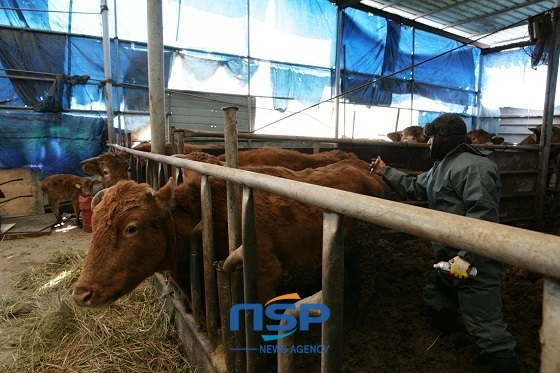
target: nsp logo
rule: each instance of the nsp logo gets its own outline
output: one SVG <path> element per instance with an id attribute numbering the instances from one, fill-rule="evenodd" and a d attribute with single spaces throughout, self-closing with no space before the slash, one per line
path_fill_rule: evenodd
<path id="1" fill-rule="evenodd" d="M 295 310 L 296 306 L 291 303 L 280 302 L 286 300 L 301 300 L 300 296 L 296 293 L 291 293 L 274 298 L 270 300 L 264 305 L 255 303 L 253 304 L 240 303 L 233 306 L 230 311 L 230 331 L 240 331 L 240 318 L 245 316 L 239 313 L 243 310 L 248 310 L 253 311 L 253 330 L 258 331 L 264 331 L 264 315 L 274 324 L 266 325 L 266 331 L 276 333 L 272 334 L 261 334 L 262 339 L 266 342 L 283 338 L 295 333 L 298 329 L 298 321 L 296 317 L 290 314 L 285 313 L 286 310 Z M 309 331 L 310 324 L 319 324 L 328 320 L 330 316 L 330 309 L 326 306 L 322 304 L 301 304 L 299 314 L 299 330 L 304 331 Z M 286 332 L 281 334 L 278 332 Z"/>

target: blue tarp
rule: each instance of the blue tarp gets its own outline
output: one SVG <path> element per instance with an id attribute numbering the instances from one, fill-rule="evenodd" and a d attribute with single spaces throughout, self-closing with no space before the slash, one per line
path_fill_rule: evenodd
<path id="1" fill-rule="evenodd" d="M 392 104 L 391 93 L 404 94 L 412 92 L 416 95 L 445 103 L 474 107 L 476 103 L 477 82 L 480 50 L 460 43 L 447 38 L 411 28 L 375 15 L 370 15 L 354 9 L 348 9 L 344 12 L 343 25 L 343 47 L 342 52 L 343 86 L 345 91 L 353 91 L 348 97 L 351 102 L 372 105 L 388 106 Z"/>
<path id="2" fill-rule="evenodd" d="M 261 69 L 269 74 L 267 82 L 261 77 L 251 84 L 251 94 L 273 98 L 276 111 L 287 111 L 292 102 L 308 106 L 320 103 L 324 93 L 334 90 L 338 8 L 328 0 L 227 0 L 216 2 L 201 0 L 168 0 L 163 2 L 164 76 L 166 85 L 173 69 L 183 69 L 193 82 L 203 83 L 224 71 L 238 84 L 232 89 L 244 89 L 255 74 Z M 102 30 L 99 3 L 73 0 L 0 0 L 0 54 L 0 62 L 5 74 L 0 74 L 0 101 L 6 105 L 68 109 L 77 109 L 98 115 L 106 110 L 102 84 L 104 80 Z M 467 112 L 476 105 L 480 50 L 351 8 L 346 8 L 342 14 L 341 86 L 347 102 L 366 105 L 399 106 L 407 96 L 415 109 L 420 97 L 434 100 L 449 108 L 464 107 Z M 109 1 L 109 11 L 112 79 L 120 94 L 113 93 L 115 111 L 124 110 L 144 112 L 149 110 L 147 59 L 147 7 L 144 1 L 120 0 L 114 4 Z M 34 115 L 32 133 L 41 133 L 52 123 L 47 115 L 43 125 Z M 65 78 L 89 76 L 87 83 L 70 86 Z M 40 80 L 18 79 L 18 76 L 42 78 Z M 174 64 L 174 56 L 181 55 L 181 62 Z M 118 35 L 115 35 L 115 18 L 118 24 Z M 2 145 L 10 147 L 12 143 L 7 141 Z M 36 12 L 28 9 L 53 11 Z M 68 142 L 68 150 L 75 146 Z"/>
<path id="3" fill-rule="evenodd" d="M 256 66 L 259 60 L 272 62 L 270 96 L 289 97 L 283 93 L 294 91 L 294 82 L 298 81 L 296 100 L 308 105 L 310 97 L 319 100 L 325 87 L 313 72 L 306 74 L 305 69 L 329 68 L 333 76 L 336 51 L 337 7 L 327 0 L 229 0 L 210 5 L 204 0 L 171 0 L 163 3 L 164 25 L 164 44 L 202 52 L 200 56 L 190 52 L 189 57 L 198 79 L 204 81 L 213 72 L 200 66 L 208 67 L 207 60 L 227 61 L 228 66 L 239 67 L 231 73 L 245 86 L 248 79 L 244 71 L 249 53 Z M 479 50 L 442 37 L 425 32 L 348 7 L 343 13 L 341 61 L 343 91 L 352 91 L 349 101 L 357 103 L 388 106 L 392 104 L 391 93 L 414 94 L 447 103 L 471 106 L 476 102 Z M 1 62 L 7 69 L 18 65 L 20 69 L 70 75 L 89 75 L 92 82 L 104 81 L 102 42 L 100 38 L 73 36 L 68 38 L 63 34 L 43 34 L 2 29 L 3 48 Z M 145 16 L 146 7 L 144 2 L 125 0 L 118 2 L 116 10 L 119 29 L 119 53 L 115 53 L 115 40 L 111 44 L 113 81 L 147 86 L 147 22 L 134 16 Z M 71 10 L 84 12 L 67 18 L 66 25 L 61 13 L 27 12 L 29 2 L 22 0 L 0 0 L 0 4 L 8 9 L 0 11 L 0 24 L 43 30 L 95 31 L 97 37 L 101 29 L 82 26 L 82 19 L 101 21 L 93 17 L 99 5 L 67 0 L 58 1 L 56 11 Z M 103 110 L 103 95 L 92 84 L 74 88 L 64 107 L 94 107 Z M 138 89 L 122 96 L 126 108 L 129 94 L 137 110 L 148 109 L 147 100 L 137 97 Z M 169 77 L 173 47 L 165 49 L 165 80 Z M 54 5 L 47 0 L 35 0 L 32 8 L 47 10 Z M 43 82 L 34 94 L 36 98 L 50 87 Z M 276 107 L 285 111 L 285 105 L 278 101 Z M 214 36 L 217 22 L 220 26 L 218 36 Z M 188 25 L 198 25 L 195 31 Z M 363 84 L 371 86 L 358 90 Z M 381 84 L 374 83 L 383 77 Z M 21 11 L 9 10 L 20 7 Z M 266 94 L 254 87 L 261 95 Z"/>
<path id="4" fill-rule="evenodd" d="M 0 168 L 36 168 L 41 170 L 41 179 L 52 174 L 65 173 L 86 176 L 81 167 L 80 161 L 97 155 L 106 150 L 107 133 L 105 121 L 101 118 L 80 116 L 39 113 L 34 114 L 24 113 L 3 113 L 0 117 Z"/>

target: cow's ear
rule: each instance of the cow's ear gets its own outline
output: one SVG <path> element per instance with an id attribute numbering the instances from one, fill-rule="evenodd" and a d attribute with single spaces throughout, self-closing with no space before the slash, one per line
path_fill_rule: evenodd
<path id="1" fill-rule="evenodd" d="M 162 203 L 166 205 L 170 205 L 172 200 L 173 194 L 174 185 L 173 184 L 173 178 L 169 178 L 168 182 L 161 188 L 157 191 L 157 199 Z"/>
<path id="2" fill-rule="evenodd" d="M 502 144 L 505 140 L 503 137 L 495 137 L 491 139 L 492 143 L 496 145 Z"/>
<path id="3" fill-rule="evenodd" d="M 82 166 L 82 170 L 87 173 L 91 175 L 100 175 L 99 172 L 97 164 L 87 163 Z"/>
<path id="4" fill-rule="evenodd" d="M 395 142 L 400 142 L 401 140 L 401 136 L 402 136 L 401 132 L 391 132 L 386 135 L 386 136 L 391 140 Z"/>

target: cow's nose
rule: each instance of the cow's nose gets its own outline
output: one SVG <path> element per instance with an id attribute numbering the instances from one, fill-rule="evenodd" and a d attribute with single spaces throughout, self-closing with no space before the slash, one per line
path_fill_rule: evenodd
<path id="1" fill-rule="evenodd" d="M 74 288 L 73 292 L 72 293 L 72 297 L 77 305 L 84 307 L 90 306 L 93 293 L 91 290 L 80 288 Z"/>

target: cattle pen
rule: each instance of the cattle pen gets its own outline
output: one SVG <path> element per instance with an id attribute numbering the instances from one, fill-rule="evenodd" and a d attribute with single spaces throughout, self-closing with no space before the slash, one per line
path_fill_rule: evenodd
<path id="1" fill-rule="evenodd" d="M 208 238 L 203 246 L 200 263 L 205 262 L 202 269 L 206 278 L 218 282 L 216 294 L 204 293 L 205 304 L 196 304 L 198 298 L 193 295 L 206 291 L 192 282 L 193 304 L 189 307 L 184 304 L 178 292 L 167 277 L 157 274 L 153 283 L 165 294 L 167 303 L 177 309 L 176 320 L 180 336 L 188 356 L 198 365 L 212 371 L 233 371 L 237 369 L 253 372 L 259 371 L 257 353 L 254 349 L 258 336 L 253 327 L 254 315 L 251 311 L 245 314 L 245 335 L 230 335 L 227 330 L 228 315 L 206 314 L 206 320 L 202 317 L 203 309 L 210 310 L 217 298 L 230 291 L 223 291 L 219 281 L 225 275 L 214 267 L 211 245 L 211 196 L 208 177 L 220 178 L 243 186 L 242 215 L 243 232 L 241 239 L 243 247 L 242 285 L 238 271 L 225 274 L 232 287 L 243 288 L 244 296 L 240 302 L 256 303 L 256 254 L 255 216 L 253 194 L 254 189 L 276 194 L 324 209 L 323 268 L 322 292 L 297 303 L 321 303 L 330 309 L 330 318 L 322 324 L 321 344 L 330 346 L 329 353 L 321 352 L 321 371 L 342 371 L 342 309 L 339 302 L 343 294 L 342 217 L 347 216 L 422 238 L 451 245 L 544 275 L 543 314 L 541 333 L 541 372 L 552 372 L 560 370 L 560 297 L 560 258 L 557 254 L 560 238 L 556 236 L 439 212 L 412 205 L 347 192 L 227 167 L 201 163 L 175 157 L 137 151 L 113 144 L 114 149 L 126 151 L 133 156 L 132 170 L 138 181 L 147 181 L 156 189 L 164 184 L 170 176 L 181 174 L 180 169 L 188 169 L 202 174 L 201 193 L 202 199 L 202 237 Z M 278 370 L 283 372 L 292 370 L 289 354 L 278 354 Z M 235 299 L 220 299 L 220 313 L 227 312 Z M 136 167 L 140 158 L 147 159 L 147 179 L 143 178 L 141 169 Z M 222 339 L 218 338 L 220 320 Z"/>

